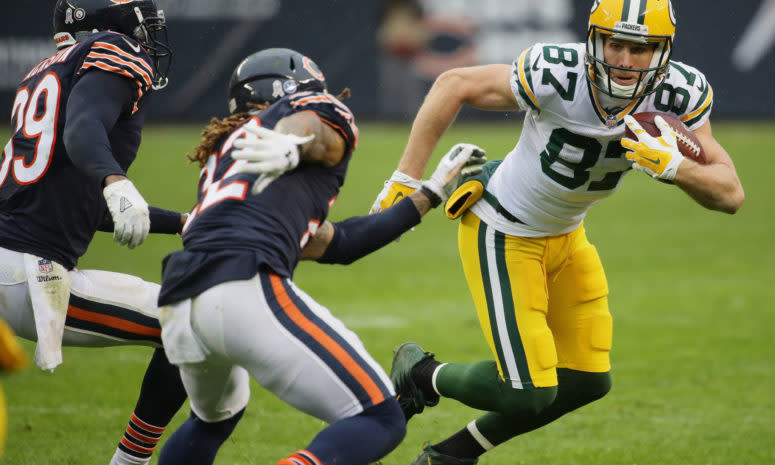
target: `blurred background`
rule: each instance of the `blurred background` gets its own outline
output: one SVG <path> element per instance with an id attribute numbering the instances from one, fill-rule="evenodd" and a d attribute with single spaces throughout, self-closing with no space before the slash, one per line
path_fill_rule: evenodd
<path id="1" fill-rule="evenodd" d="M 458 66 L 513 61 L 523 49 L 536 42 L 584 41 L 591 2 L 574 0 L 374 0 L 365 2 L 357 0 L 157 0 L 167 15 L 174 56 L 169 87 L 153 96 L 152 119 L 163 121 L 200 121 L 225 114 L 226 84 L 231 72 L 241 58 L 254 51 L 269 47 L 289 47 L 302 52 L 317 62 L 325 72 L 332 94 L 350 86 L 354 97 L 347 102 L 359 119 L 411 120 L 432 80 L 443 70 Z M 775 116 L 775 96 L 771 82 L 775 70 L 775 0 L 744 0 L 731 3 L 725 0 L 708 0 L 700 2 L 676 2 L 678 29 L 674 59 L 694 65 L 706 74 L 715 92 L 714 118 L 771 118 Z M 54 0 L 6 1 L 0 19 L 0 106 L 3 110 L 0 125 L 8 122 L 15 87 L 22 76 L 40 60 L 53 54 L 51 13 Z M 488 115 L 480 112 L 462 115 L 485 119 Z"/>

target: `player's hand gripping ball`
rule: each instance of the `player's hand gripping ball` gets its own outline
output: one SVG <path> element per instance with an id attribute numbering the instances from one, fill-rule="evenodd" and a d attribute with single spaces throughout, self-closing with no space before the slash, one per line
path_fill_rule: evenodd
<path id="1" fill-rule="evenodd" d="M 645 172 L 654 178 L 664 181 L 671 182 L 674 178 L 679 166 L 686 157 L 700 163 L 705 163 L 705 155 L 698 138 L 683 122 L 671 115 L 657 112 L 644 112 L 633 115 L 626 115 L 625 120 L 626 125 L 625 136 L 621 142 L 623 147 L 629 150 L 625 155 L 628 159 L 633 161 L 633 168 Z"/>

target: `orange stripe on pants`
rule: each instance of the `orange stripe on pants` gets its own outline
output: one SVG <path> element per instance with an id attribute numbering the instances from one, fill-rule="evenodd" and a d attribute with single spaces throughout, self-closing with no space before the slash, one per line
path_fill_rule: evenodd
<path id="1" fill-rule="evenodd" d="M 160 337 L 162 329 L 149 327 L 130 322 L 117 317 L 109 316 L 81 309 L 70 305 L 68 308 L 68 315 L 78 319 L 88 321 L 110 327 L 135 334 L 149 336 Z"/>
<path id="2" fill-rule="evenodd" d="M 380 403 L 384 400 L 384 396 L 377 385 L 343 348 L 319 327 L 303 315 L 288 295 L 279 276 L 271 274 L 270 278 L 273 290 L 279 304 L 292 321 L 311 336 L 335 357 L 366 391 L 374 405 Z"/>

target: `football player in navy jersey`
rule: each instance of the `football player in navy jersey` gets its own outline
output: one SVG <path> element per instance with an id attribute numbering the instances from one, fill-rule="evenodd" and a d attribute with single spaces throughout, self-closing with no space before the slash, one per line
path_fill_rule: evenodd
<path id="1" fill-rule="evenodd" d="M 149 232 L 178 234 L 185 219 L 179 213 L 150 207 L 125 174 L 137 154 L 150 91 L 165 86 L 171 52 L 167 43 L 165 19 L 154 0 L 58 0 L 54 8 L 54 38 L 58 51 L 32 69 L 20 82 L 12 108 L 12 137 L 4 148 L 0 173 L 0 314 L 20 337 L 36 341 L 35 362 L 43 369 L 52 370 L 62 362 L 61 345 L 94 347 L 133 344 L 157 348 L 148 367 L 137 405 L 110 464 L 147 464 L 162 432 L 186 397 L 176 368 L 169 364 L 161 347 L 157 300 L 159 286 L 129 275 L 74 268 L 97 230 L 112 231 L 116 242 L 132 248 L 142 243 Z"/>
<path id="2" fill-rule="evenodd" d="M 352 112 L 327 90 L 324 76 L 312 60 L 290 49 L 267 49 L 248 56 L 236 67 L 230 83 L 229 118 L 211 121 L 191 159 L 202 167 L 197 193 L 199 198 L 183 231 L 184 249 L 165 257 L 160 297 L 163 344 L 171 362 L 178 365 L 192 408 L 191 417 L 167 440 L 160 454 L 159 464 L 211 465 L 220 446 L 234 429 L 249 400 L 249 377 L 290 405 L 329 424 L 307 446 L 280 460 L 277 465 L 364 465 L 376 461 L 397 446 L 405 434 L 405 420 L 388 376 L 367 352 L 355 333 L 295 285 L 291 277 L 301 259 L 347 264 L 387 244 L 418 223 L 422 215 L 441 202 L 448 185 L 455 184 L 463 170 L 475 169 L 484 162 L 484 153 L 474 145 L 458 144 L 443 158 L 431 179 L 405 200 L 381 214 L 332 223 L 325 220 L 344 180 L 347 167 L 359 138 Z"/>

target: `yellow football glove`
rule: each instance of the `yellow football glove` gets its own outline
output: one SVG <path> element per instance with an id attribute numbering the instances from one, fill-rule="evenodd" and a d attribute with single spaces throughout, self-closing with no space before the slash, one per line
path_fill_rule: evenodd
<path id="1" fill-rule="evenodd" d="M 9 372 L 21 370 L 27 366 L 27 358 L 26 354 L 18 342 L 14 333 L 8 325 L 0 318 L 0 371 Z"/>
<path id="2" fill-rule="evenodd" d="M 390 179 L 385 181 L 382 191 L 378 195 L 369 212 L 369 214 L 377 213 L 390 207 L 405 197 L 408 196 L 421 186 L 421 181 L 396 170 L 392 175 Z"/>
<path id="3" fill-rule="evenodd" d="M 624 121 L 637 138 L 637 142 L 626 137 L 621 140 L 621 145 L 631 151 L 625 153 L 626 158 L 633 161 L 633 168 L 648 174 L 653 178 L 671 182 L 675 177 L 679 166 L 685 159 L 678 148 L 676 135 L 670 127 L 661 116 L 655 116 L 654 122 L 661 132 L 660 137 L 654 137 L 647 133 L 632 116 L 626 115 Z"/>

